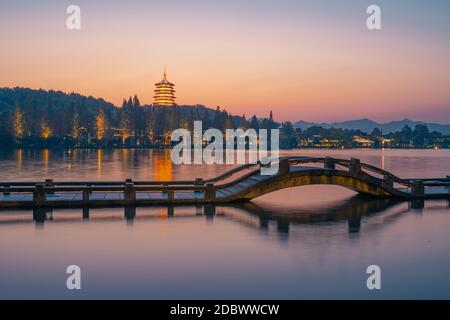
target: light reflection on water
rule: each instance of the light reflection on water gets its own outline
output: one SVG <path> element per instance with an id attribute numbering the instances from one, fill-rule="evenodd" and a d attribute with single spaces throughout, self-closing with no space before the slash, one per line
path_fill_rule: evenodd
<path id="1" fill-rule="evenodd" d="M 6 211 L 0 212 L 0 298 L 185 298 L 288 298 L 450 298 L 450 211 L 448 201 L 427 201 L 423 209 L 415 209 L 407 202 L 356 197 L 353 192 L 333 186 L 309 186 L 278 191 L 249 203 L 231 206 L 122 208 Z M 198 177 L 211 177 L 228 168 L 216 166 L 172 166 L 168 150 L 102 150 L 61 152 L 23 150 L 0 154 L 0 168 L 3 180 L 34 180 L 49 177 L 60 180 L 116 179 L 188 179 Z M 354 157 L 389 170 L 402 177 L 442 177 L 450 174 L 449 152 L 444 150 L 341 150 L 337 151 L 309 150 L 300 154 L 326 155 L 344 158 Z M 82 268 L 82 290 L 78 292 L 68 291 L 65 287 L 65 267 L 75 263 Z M 366 266 L 377 263 L 382 268 L 382 291 L 374 292 L 366 289 Z"/>

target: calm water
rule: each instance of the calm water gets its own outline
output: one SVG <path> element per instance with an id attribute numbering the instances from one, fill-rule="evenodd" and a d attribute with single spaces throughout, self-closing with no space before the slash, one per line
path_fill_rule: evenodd
<path id="1" fill-rule="evenodd" d="M 367 299 L 390 298 L 450 298 L 450 211 L 448 201 L 426 201 L 424 209 L 412 209 L 407 202 L 361 198 L 351 191 L 334 186 L 310 186 L 283 190 L 264 196 L 246 205 L 210 208 L 194 207 L 176 207 L 172 210 L 160 207 L 134 208 L 92 209 L 83 213 L 81 209 L 40 212 L 24 211 L 0 211 L 0 298 L 145 298 L 158 299 L 281 298 L 286 299 L 309 298 L 362 298 Z M 198 177 L 211 177 L 229 168 L 225 166 L 172 166 L 169 152 L 152 150 L 85 151 L 16 151 L 0 154 L 1 180 L 34 180 L 49 177 L 59 180 L 108 179 L 186 179 Z M 402 177 L 441 177 L 450 175 L 450 150 L 342 150 L 336 151 L 308 150 L 288 153 L 304 155 L 327 155 L 345 158 L 354 157 L 391 171 Z M 66 267 L 72 264 L 80 265 L 82 272 L 82 291 L 66 290 Z M 372 264 L 380 265 L 382 272 L 382 289 L 376 292 L 366 289 L 366 267 Z"/>

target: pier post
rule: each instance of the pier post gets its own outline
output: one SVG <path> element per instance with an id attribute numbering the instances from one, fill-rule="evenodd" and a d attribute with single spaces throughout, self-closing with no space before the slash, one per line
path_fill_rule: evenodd
<path id="1" fill-rule="evenodd" d="M 412 209 L 417 209 L 422 210 L 424 207 L 425 201 L 422 199 L 413 199 L 409 201 L 409 208 Z"/>
<path id="2" fill-rule="evenodd" d="M 170 189 L 168 191 L 168 200 L 171 202 L 175 201 L 174 200 L 174 190 Z"/>
<path id="3" fill-rule="evenodd" d="M 269 219 L 267 215 L 263 214 L 262 213 L 259 217 L 259 225 L 260 229 L 265 230 L 267 231 L 269 228 Z"/>
<path id="4" fill-rule="evenodd" d="M 425 194 L 425 189 L 423 183 L 420 181 L 414 181 L 412 185 L 412 195 L 416 197 L 423 197 Z"/>
<path id="5" fill-rule="evenodd" d="M 355 158 L 351 158 L 349 165 L 349 172 L 355 174 L 360 174 L 362 170 L 361 165 L 360 159 Z"/>
<path id="6" fill-rule="evenodd" d="M 36 225 L 43 225 L 47 217 L 45 208 L 34 208 L 33 211 L 33 221 L 35 221 Z"/>
<path id="7" fill-rule="evenodd" d="M 173 217 L 174 215 L 174 207 L 173 205 L 169 205 L 167 208 L 167 211 L 168 217 Z"/>
<path id="8" fill-rule="evenodd" d="M 288 235 L 289 231 L 290 224 L 289 221 L 287 221 L 279 219 L 278 221 L 277 219 L 277 232 L 282 235 Z"/>
<path id="9" fill-rule="evenodd" d="M 348 217 L 348 232 L 351 233 L 357 233 L 360 231 L 361 225 L 361 214 L 357 212 L 352 212 Z"/>
<path id="10" fill-rule="evenodd" d="M 205 184 L 204 180 L 202 179 L 204 178 L 196 178 L 194 182 L 194 186 L 204 186 Z M 194 193 L 198 193 L 202 192 L 197 190 L 195 191 L 194 192 Z"/>
<path id="11" fill-rule="evenodd" d="M 48 188 L 53 188 L 55 186 L 53 180 L 54 179 L 46 179 L 45 182 L 45 187 Z M 49 190 L 48 193 L 50 194 L 54 194 L 54 190 Z"/>
<path id="12" fill-rule="evenodd" d="M 278 174 L 281 175 L 288 174 L 290 171 L 290 165 L 288 159 L 280 159 L 279 166 Z"/>
<path id="13" fill-rule="evenodd" d="M 85 187 L 82 192 L 82 201 L 86 204 L 88 204 L 91 191 L 92 188 L 90 187 Z"/>
<path id="14" fill-rule="evenodd" d="M 333 159 L 329 157 L 327 157 L 325 158 L 324 167 L 325 169 L 334 170 L 335 170 L 336 166 L 335 167 L 335 162 L 331 160 Z"/>
<path id="15" fill-rule="evenodd" d="M 125 201 L 132 202 L 136 200 L 136 192 L 135 188 L 134 183 L 130 182 L 126 182 L 128 183 L 125 183 L 124 195 Z"/>
<path id="16" fill-rule="evenodd" d="M 207 219 L 212 219 L 216 213 L 216 209 L 215 205 L 211 204 L 208 204 L 204 206 L 204 214 Z"/>
<path id="17" fill-rule="evenodd" d="M 33 193 L 33 202 L 36 204 L 34 205 L 39 205 L 45 202 L 46 200 L 46 195 L 44 185 L 43 183 L 38 183 L 35 185 L 35 189 Z"/>
<path id="18" fill-rule="evenodd" d="M 215 199 L 215 193 L 214 184 L 212 183 L 207 183 L 205 192 L 204 197 L 206 201 L 211 201 Z"/>
<path id="19" fill-rule="evenodd" d="M 6 195 L 10 195 L 10 191 L 9 190 L 10 186 L 9 184 L 5 184 L 4 186 L 3 184 L 3 194 Z"/>
<path id="20" fill-rule="evenodd" d="M 132 223 L 136 215 L 136 207 L 134 206 L 125 206 L 124 209 L 124 218 L 126 219 L 127 223 Z"/>
<path id="21" fill-rule="evenodd" d="M 90 212 L 90 211 L 89 207 L 83 207 L 82 210 L 82 216 L 83 220 L 89 220 Z"/>

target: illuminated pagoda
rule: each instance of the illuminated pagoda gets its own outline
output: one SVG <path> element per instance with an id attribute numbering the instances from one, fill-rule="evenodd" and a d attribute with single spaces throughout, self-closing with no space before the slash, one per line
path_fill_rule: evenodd
<path id="1" fill-rule="evenodd" d="M 154 93 L 155 93 L 153 105 L 158 106 L 176 106 L 174 93 L 175 93 L 174 87 L 175 85 L 167 80 L 166 69 L 167 68 L 164 68 L 163 79 L 159 82 L 155 84 L 155 88 Z"/>

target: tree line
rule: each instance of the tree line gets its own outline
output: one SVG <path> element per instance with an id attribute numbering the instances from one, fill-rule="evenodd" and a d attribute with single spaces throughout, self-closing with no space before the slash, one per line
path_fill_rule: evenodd
<path id="1" fill-rule="evenodd" d="M 355 137 L 363 137 L 372 142 L 371 147 L 414 148 L 450 148 L 450 137 L 435 131 L 430 132 L 427 126 L 419 124 L 412 128 L 406 126 L 399 132 L 384 134 L 378 128 L 369 134 L 361 131 L 314 126 L 304 130 L 294 127 L 290 121 L 279 123 L 274 120 L 272 112 L 265 118 L 249 117 L 232 115 L 219 107 L 211 109 L 201 105 L 187 106 L 161 107 L 141 104 L 137 96 L 124 99 L 121 108 L 103 100 L 74 93 L 67 94 L 60 91 L 35 90 L 16 87 L 18 88 L 0 88 L 0 147 L 63 147 L 67 148 L 160 146 L 170 144 L 172 131 L 181 127 L 192 132 L 194 121 L 202 121 L 203 130 L 215 128 L 225 132 L 226 129 L 280 129 L 280 148 L 287 149 L 300 147 L 321 146 L 330 147 L 330 141 L 334 142 L 332 147 L 350 148 L 359 146 L 355 141 Z"/>
<path id="2" fill-rule="evenodd" d="M 252 128 L 257 129 L 264 128 L 269 129 L 278 127 L 271 112 L 268 118 L 258 119 L 254 115 L 248 120 L 245 115 L 239 116 L 234 116 L 219 107 L 211 109 L 201 105 L 187 106 L 161 107 L 141 104 L 137 96 L 124 99 L 121 107 L 117 107 L 103 100 L 72 93 L 68 94 L 58 91 L 33 90 L 26 88 L 2 88 L 0 94 L 0 145 L 14 147 L 50 147 L 54 146 L 71 147 L 129 147 L 166 145 L 171 143 L 171 132 L 176 129 L 183 128 L 192 131 L 194 121 L 202 121 L 203 129 L 214 128 L 221 130 L 241 128 L 245 129 Z"/>

